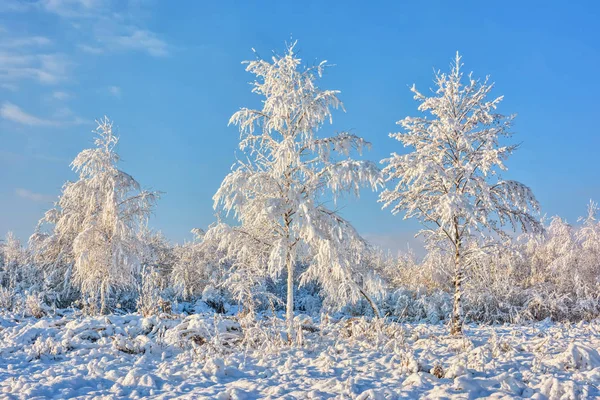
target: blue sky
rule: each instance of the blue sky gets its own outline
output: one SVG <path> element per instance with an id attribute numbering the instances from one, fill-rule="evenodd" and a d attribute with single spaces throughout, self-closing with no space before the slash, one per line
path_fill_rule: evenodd
<path id="1" fill-rule="evenodd" d="M 151 224 L 172 240 L 191 239 L 190 228 L 205 227 L 215 219 L 211 198 L 234 161 L 238 135 L 235 127 L 227 127 L 228 117 L 241 106 L 259 106 L 259 98 L 250 93 L 250 76 L 239 62 L 253 57 L 251 47 L 267 58 L 273 49 L 281 50 L 292 35 L 303 58 L 309 64 L 325 59 L 337 66 L 329 70 L 320 86 L 340 90 L 347 112 L 334 114 L 334 126 L 323 129 L 323 135 L 350 128 L 374 144 L 367 157 L 377 161 L 402 148 L 386 134 L 397 130 L 395 122 L 407 115 L 416 115 L 416 105 L 408 89 L 414 82 L 423 92 L 432 87 L 433 69 L 447 69 L 457 49 L 462 53 L 466 69 L 481 77 L 489 74 L 496 85 L 494 95 L 506 95 L 499 112 L 517 114 L 514 140 L 523 145 L 508 163 L 506 176 L 531 185 L 546 215 L 562 215 L 571 223 L 584 214 L 588 199 L 600 200 L 598 151 L 600 140 L 598 124 L 600 47 L 599 9 L 597 2 L 435 2 L 333 2 L 311 1 L 236 2 L 109 0 L 0 0 L 0 232 L 11 230 L 26 240 L 67 179 L 76 179 L 68 165 L 79 151 L 91 145 L 94 119 L 106 115 L 114 120 L 120 134 L 121 168 L 134 176 L 142 185 L 165 192 L 157 207 Z M 395 250 L 406 247 L 419 226 L 381 210 L 374 193 L 364 192 L 360 200 L 346 200 L 342 212 L 368 239 Z"/>

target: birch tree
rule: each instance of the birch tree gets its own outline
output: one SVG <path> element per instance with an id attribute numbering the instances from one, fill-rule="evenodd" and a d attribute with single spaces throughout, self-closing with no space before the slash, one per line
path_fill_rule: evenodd
<path id="1" fill-rule="evenodd" d="M 239 226 L 228 229 L 221 224 L 213 228 L 226 240 L 229 254 L 245 260 L 245 267 L 253 271 L 252 277 L 262 273 L 276 278 L 284 270 L 287 274 L 287 292 L 286 315 L 288 339 L 293 341 L 294 283 L 302 284 L 310 280 L 318 280 L 327 294 L 337 299 L 356 298 L 362 290 L 353 277 L 359 262 L 355 257 L 366 245 L 355 229 L 336 210 L 325 207 L 326 200 L 331 199 L 334 203 L 342 193 L 358 193 L 363 184 L 375 189 L 383 183 L 379 170 L 373 162 L 353 160 L 350 152 L 369 147 L 369 143 L 353 133 L 343 132 L 329 138 L 317 138 L 316 133 L 327 120 L 331 123 L 333 109 L 343 108 L 336 90 L 321 90 L 316 84 L 326 67 L 325 61 L 313 67 L 305 68 L 290 45 L 283 56 L 275 55 L 269 60 L 245 61 L 247 71 L 257 76 L 251 91 L 263 98 L 262 109 L 242 108 L 231 117 L 229 123 L 238 126 L 240 131 L 240 147 L 247 159 L 239 161 L 225 178 L 214 197 L 214 206 L 234 215 L 239 220 Z M 296 259 L 305 254 L 310 254 L 308 267 L 298 277 L 295 271 Z"/>
<path id="2" fill-rule="evenodd" d="M 430 96 L 426 96 L 413 87 L 414 98 L 420 103 L 418 110 L 425 114 L 418 117 L 406 117 L 398 123 L 404 130 L 389 135 L 411 150 L 404 154 L 392 153 L 391 157 L 381 161 L 386 165 L 383 171 L 387 180 L 395 182 L 394 186 L 380 193 L 380 201 L 394 213 L 404 212 L 404 218 L 418 218 L 424 225 L 422 232 L 430 245 L 444 243 L 454 254 L 454 295 L 451 332 L 459 335 L 462 331 L 463 315 L 461 299 L 465 270 L 474 251 L 480 248 L 481 240 L 492 240 L 498 237 L 507 237 L 506 227 L 527 231 L 538 231 L 542 228 L 533 214 L 538 211 L 538 204 L 531 190 L 519 182 L 502 179 L 498 172 L 506 170 L 505 161 L 518 146 L 500 144 L 501 139 L 510 137 L 514 115 L 507 116 L 497 113 L 496 109 L 503 97 L 487 99 L 493 86 L 488 80 L 475 80 L 470 73 L 464 80 L 461 59 L 457 52 L 450 74 L 438 72 L 435 76 L 436 91 Z"/>
<path id="3" fill-rule="evenodd" d="M 70 285 L 71 275 L 74 283 L 93 310 L 107 312 L 110 295 L 114 289 L 132 287 L 135 282 L 135 275 L 139 270 L 141 257 L 144 250 L 140 234 L 158 194 L 140 189 L 139 184 L 133 177 L 117 168 L 119 157 L 115 150 L 119 138 L 113 133 L 112 123 L 106 117 L 98 122 L 94 148 L 85 150 L 78 154 L 71 165 L 74 171 L 80 175 L 76 182 L 67 182 L 55 207 L 47 212 L 40 222 L 41 226 L 48 224 L 53 227 L 48 235 L 37 234 L 37 251 L 46 255 L 47 269 L 51 270 L 56 266 L 64 286 Z"/>

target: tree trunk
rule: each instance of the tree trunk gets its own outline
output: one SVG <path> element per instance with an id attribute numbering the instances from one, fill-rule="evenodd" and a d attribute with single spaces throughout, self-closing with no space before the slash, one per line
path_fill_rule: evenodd
<path id="1" fill-rule="evenodd" d="M 108 298 L 107 291 L 107 285 L 108 287 L 106 280 L 104 280 L 101 285 L 101 289 L 100 310 L 100 314 L 103 315 L 108 314 L 107 305 L 107 296 Z"/>
<path id="2" fill-rule="evenodd" d="M 292 212 L 288 211 L 284 216 L 284 228 L 287 246 L 286 263 L 288 276 L 287 277 L 287 297 L 286 312 L 287 334 L 288 341 L 290 344 L 294 342 L 294 320 L 293 322 L 294 314 L 294 259 L 293 254 L 294 246 L 291 242 L 291 226 L 292 222 L 291 218 Z"/>
<path id="3" fill-rule="evenodd" d="M 381 315 L 379 310 L 376 304 L 370 296 L 360 288 L 359 289 L 360 293 L 363 295 L 371 307 L 376 318 L 381 318 Z"/>
<path id="4" fill-rule="evenodd" d="M 287 260 L 286 259 L 288 276 L 287 279 L 287 297 L 286 314 L 287 330 L 288 342 L 291 343 L 293 342 L 294 334 L 293 317 L 294 318 L 294 268 L 291 249 L 288 249 Z"/>
<path id="5" fill-rule="evenodd" d="M 454 288 L 455 290 L 454 295 L 452 319 L 451 334 L 454 335 L 461 335 L 462 333 L 463 316 L 462 301 L 462 288 L 463 272 L 461 259 L 460 254 L 460 247 L 457 246 L 455 257 L 455 265 Z"/>

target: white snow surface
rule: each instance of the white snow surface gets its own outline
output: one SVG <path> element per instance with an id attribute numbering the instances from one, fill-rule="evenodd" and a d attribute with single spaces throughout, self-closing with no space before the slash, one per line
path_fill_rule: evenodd
<path id="1" fill-rule="evenodd" d="M 463 338 L 449 337 L 447 326 L 426 324 L 401 324 L 380 320 L 322 318 L 328 322 L 313 323 L 310 317 L 296 317 L 297 324 L 305 327 L 297 345 L 290 346 L 283 341 L 285 327 L 281 319 L 265 319 L 259 324 L 206 313 L 187 316 L 165 315 L 147 318 L 135 314 L 88 317 L 72 312 L 65 312 L 60 315 L 38 319 L 9 314 L 0 315 L 0 399 L 93 398 L 276 399 L 389 399 L 404 398 L 457 399 L 490 398 L 576 399 L 599 398 L 600 372 L 600 321 L 585 322 L 574 325 L 545 322 L 524 326 L 466 326 Z"/>

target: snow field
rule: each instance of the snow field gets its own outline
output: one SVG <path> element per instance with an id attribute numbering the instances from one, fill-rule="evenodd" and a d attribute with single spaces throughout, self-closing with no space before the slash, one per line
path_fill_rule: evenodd
<path id="1" fill-rule="evenodd" d="M 477 398 L 589 399 L 600 397 L 599 321 L 574 325 L 545 322 L 524 326 L 467 326 L 463 338 L 448 336 L 447 326 L 426 324 L 399 324 L 387 321 L 356 318 L 336 320 L 325 318 L 318 324 L 313 324 L 309 317 L 296 317 L 299 344 L 291 348 L 285 341 L 285 325 L 281 319 L 265 318 L 258 323 L 210 314 L 143 318 L 136 314 L 87 317 L 71 313 L 38 319 L 8 315 L 0 316 L 0 399 L 91 398 L 110 399 L 114 398 L 299 399 L 316 399 Z"/>

